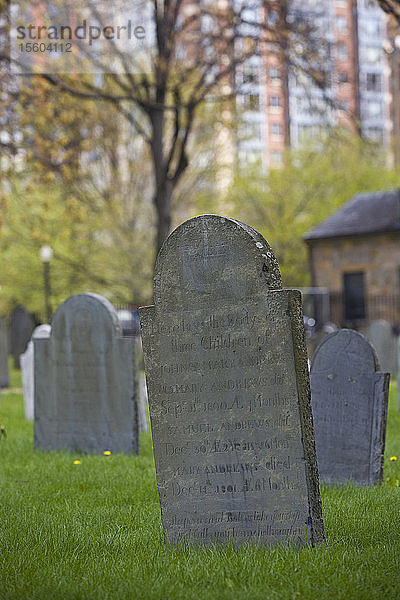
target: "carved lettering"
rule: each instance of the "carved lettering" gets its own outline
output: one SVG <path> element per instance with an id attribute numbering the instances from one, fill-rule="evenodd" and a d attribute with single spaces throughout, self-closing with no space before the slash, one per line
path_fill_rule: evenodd
<path id="1" fill-rule="evenodd" d="M 156 468 L 165 537 L 167 544 L 182 540 L 274 543 L 278 541 L 309 542 L 323 539 L 321 512 L 318 503 L 318 484 L 315 480 L 315 455 L 309 455 L 313 447 L 312 432 L 302 424 L 310 421 L 309 391 L 307 373 L 300 300 L 300 295 L 293 291 L 281 289 L 279 270 L 268 243 L 257 233 L 236 221 L 209 215 L 185 222 L 166 242 L 158 258 L 154 281 L 155 306 L 140 309 Z M 317 498 L 311 507 L 308 498 Z M 316 534 L 313 527 L 314 521 L 318 525 Z"/>

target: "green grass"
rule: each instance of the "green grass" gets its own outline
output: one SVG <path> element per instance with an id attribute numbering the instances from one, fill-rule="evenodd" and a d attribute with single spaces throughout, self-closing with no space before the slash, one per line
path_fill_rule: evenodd
<path id="1" fill-rule="evenodd" d="M 328 546 L 298 549 L 287 548 L 233 547 L 204 548 L 183 547 L 166 550 L 163 543 L 150 434 L 142 434 L 140 456 L 81 456 L 58 452 L 48 453 L 33 452 L 33 425 L 24 421 L 20 379 L 14 370 L 12 377 L 12 389 L 3 391 L 0 401 L 0 423 L 6 426 L 7 438 L 0 439 L 0 598 L 27 600 L 129 600 L 133 599 L 184 600 L 333 599 L 398 599 L 400 594 L 400 414 L 397 409 L 397 389 L 393 383 L 391 393 L 384 481 L 382 486 L 363 488 L 350 486 L 321 489 Z M 389 461 L 390 456 L 399 456 L 399 461 Z"/>

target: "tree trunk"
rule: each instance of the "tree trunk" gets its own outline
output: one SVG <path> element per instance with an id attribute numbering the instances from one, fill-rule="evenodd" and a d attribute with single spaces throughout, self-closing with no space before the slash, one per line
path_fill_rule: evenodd
<path id="1" fill-rule="evenodd" d="M 169 233 L 171 225 L 171 215 L 172 197 L 176 180 L 169 177 L 167 172 L 168 166 L 165 161 L 164 152 L 164 119 L 165 115 L 163 110 L 154 110 L 149 114 L 152 125 L 153 133 L 151 146 L 152 152 L 152 157 L 155 185 L 155 195 L 153 201 L 155 206 L 157 217 L 157 225 L 156 256 Z"/>
<path id="2" fill-rule="evenodd" d="M 167 179 L 167 180 L 163 182 L 159 189 L 157 189 L 154 200 L 157 216 L 157 233 L 156 252 L 158 253 L 163 243 L 170 233 L 171 223 L 171 215 L 172 197 L 174 189 L 173 181 Z"/>

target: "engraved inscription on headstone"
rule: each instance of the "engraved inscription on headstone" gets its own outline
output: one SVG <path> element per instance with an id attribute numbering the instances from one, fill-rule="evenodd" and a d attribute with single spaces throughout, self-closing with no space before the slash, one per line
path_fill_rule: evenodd
<path id="1" fill-rule="evenodd" d="M 372 345 L 377 355 L 381 369 L 385 372 L 390 372 L 391 376 L 395 377 L 397 373 L 397 338 L 393 333 L 392 327 L 390 323 L 383 319 L 382 319 L 371 322 L 367 328 L 365 334 Z"/>
<path id="2" fill-rule="evenodd" d="M 0 388 L 4 388 L 9 386 L 9 380 L 8 357 L 8 330 L 7 326 L 6 319 L 0 316 Z"/>
<path id="3" fill-rule="evenodd" d="M 79 294 L 69 298 L 59 307 L 53 319 L 50 339 L 34 339 L 35 389 L 35 447 L 45 449 L 67 449 L 71 451 L 86 451 L 92 453 L 101 453 L 105 451 L 131 453 L 138 452 L 138 434 L 137 409 L 134 399 L 133 347 L 131 338 L 121 338 L 119 325 L 115 310 L 107 300 L 95 294 Z"/>
<path id="4" fill-rule="evenodd" d="M 25 418 L 32 421 L 34 418 L 34 351 L 33 338 L 47 338 L 50 336 L 51 326 L 47 324 L 43 324 L 36 327 L 32 335 L 32 340 L 28 342 L 26 352 L 20 355 L 20 361 L 23 390 L 24 402 Z"/>
<path id="5" fill-rule="evenodd" d="M 321 481 L 328 483 L 341 484 L 349 481 L 365 485 L 378 483 L 382 481 L 389 383 L 390 373 L 377 372 L 378 362 L 372 347 L 364 336 L 353 330 L 343 329 L 326 337 L 319 345 L 312 360 L 311 375 L 312 404 L 319 472 Z"/>
<path id="6" fill-rule="evenodd" d="M 270 247 L 261 235 L 242 223 L 215 215 L 204 215 L 187 221 L 172 233 L 159 253 L 154 276 L 154 306 L 140 308 L 144 354 L 158 486 L 165 540 L 167 544 L 183 541 L 244 543 L 248 541 L 269 545 L 279 542 L 317 543 L 324 539 L 322 515 L 320 502 L 300 293 L 294 290 L 282 290 L 278 265 Z"/>
<path id="7" fill-rule="evenodd" d="M 32 317 L 23 306 L 17 306 L 11 314 L 10 322 L 11 344 L 11 353 L 13 357 L 14 368 L 20 368 L 19 356 L 25 352 L 27 345 L 31 338 L 35 325 Z"/>

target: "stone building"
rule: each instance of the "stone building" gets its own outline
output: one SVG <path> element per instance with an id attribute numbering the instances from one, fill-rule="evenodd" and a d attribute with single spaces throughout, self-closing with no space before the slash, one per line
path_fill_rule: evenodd
<path id="1" fill-rule="evenodd" d="M 330 307 L 330 320 L 341 326 L 361 327 L 377 319 L 385 319 L 398 329 L 400 325 L 400 189 L 394 191 L 357 194 L 340 209 L 306 234 L 304 239 L 308 246 L 312 282 L 312 286 L 325 288 L 329 291 Z"/>

